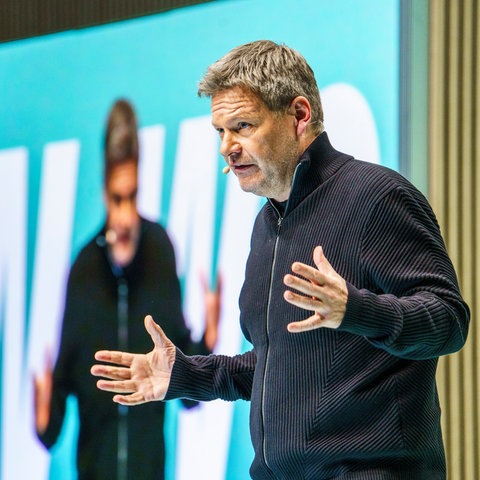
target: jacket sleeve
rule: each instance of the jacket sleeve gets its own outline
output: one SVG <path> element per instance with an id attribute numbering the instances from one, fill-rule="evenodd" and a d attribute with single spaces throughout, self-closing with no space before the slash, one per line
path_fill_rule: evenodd
<path id="1" fill-rule="evenodd" d="M 240 399 L 250 400 L 256 361 L 256 355 L 254 350 L 231 357 L 221 355 L 195 356 L 186 356 L 177 348 L 176 356 L 166 400 L 177 398 L 187 398 L 199 401 L 207 401 L 217 399 L 232 401 Z"/>
<path id="2" fill-rule="evenodd" d="M 469 309 L 461 296 L 455 272 L 444 243 L 434 215 L 428 203 L 420 193 L 402 188 L 395 188 L 381 199 L 372 211 L 362 243 L 361 263 L 364 274 L 368 280 L 369 288 L 358 288 L 348 282 L 348 297 L 346 313 L 339 330 L 361 335 L 377 347 L 399 357 L 413 359 L 428 359 L 455 352 L 464 345 L 468 333 Z"/>

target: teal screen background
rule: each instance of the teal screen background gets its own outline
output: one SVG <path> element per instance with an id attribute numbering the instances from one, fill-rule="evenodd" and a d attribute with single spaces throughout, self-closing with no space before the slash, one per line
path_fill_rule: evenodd
<path id="1" fill-rule="evenodd" d="M 81 144 L 73 215 L 70 262 L 103 221 L 104 209 L 102 202 L 102 138 L 105 118 L 114 99 L 127 96 L 136 107 L 141 127 L 162 124 L 166 131 L 159 221 L 168 225 L 180 123 L 186 119 L 209 115 L 209 100 L 196 98 L 196 85 L 208 65 L 239 44 L 258 39 L 268 39 L 285 43 L 301 52 L 313 68 L 320 90 L 335 84 L 348 84 L 362 94 L 372 115 L 377 136 L 380 163 L 398 169 L 399 65 L 399 0 L 273 0 L 224 0 L 115 24 L 52 35 L 0 45 L 0 152 L 23 146 L 28 151 L 25 265 L 25 317 L 18 320 L 24 324 L 24 343 L 25 359 L 30 341 L 30 311 L 37 240 L 44 148 L 47 143 L 75 139 Z M 248 431 L 248 402 L 239 402 L 234 405 L 230 428 L 231 433 L 224 478 L 230 480 L 248 478 L 248 468 L 253 457 Z M 75 442 L 78 429 L 75 412 L 75 400 L 71 399 L 62 437 L 48 458 L 48 479 L 75 478 Z M 174 402 L 169 407 L 166 431 L 169 447 L 167 478 L 176 478 L 175 441 L 179 406 Z M 6 364 L 3 332 L 7 321 L 5 288 L 0 294 L 0 335 L 3 369 Z M 219 258 L 215 248 L 222 230 L 222 202 L 218 201 L 215 214 L 216 226 L 212 259 L 213 265 Z M 4 405 L 10 390 L 0 369 L 2 385 L 0 402 Z M 226 179 L 222 175 L 218 181 L 218 199 L 223 199 Z M 24 370 L 21 385 L 31 382 L 30 372 Z M 9 218 L 0 217 L 2 231 L 9 228 Z M 18 462 L 25 462 L 25 452 L 18 451 Z M 5 455 L 0 452 L 0 466 L 6 466 Z M 0 428 L 9 413 L 3 410 Z M 220 171 L 223 162 L 220 157 L 216 160 Z M 250 348 L 246 343 L 239 350 Z"/>

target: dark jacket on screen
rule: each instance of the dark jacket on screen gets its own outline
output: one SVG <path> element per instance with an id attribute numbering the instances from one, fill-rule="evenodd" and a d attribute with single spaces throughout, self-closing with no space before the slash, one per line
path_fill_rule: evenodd
<path id="1" fill-rule="evenodd" d="M 77 396 L 79 411 L 79 433 L 77 459 L 79 480 L 117 479 L 117 449 L 119 406 L 112 401 L 111 394 L 96 389 L 96 379 L 90 373 L 96 351 L 102 349 L 145 353 L 153 348 L 152 340 L 144 328 L 143 318 L 150 313 L 174 342 L 193 354 L 209 353 L 203 342 L 193 344 L 182 314 L 180 286 L 177 276 L 173 248 L 165 230 L 158 224 L 142 219 L 138 250 L 131 264 L 123 270 L 112 268 L 107 253 L 104 227 L 80 252 L 69 274 L 59 355 L 55 367 L 51 419 L 47 431 L 40 438 L 47 447 L 51 447 L 57 440 L 63 422 L 67 395 Z M 120 407 L 126 412 L 128 435 L 128 479 L 164 479 L 164 425 L 165 403 L 155 402 L 132 408 Z M 126 345 L 119 345 L 119 289 L 126 288 L 128 303 L 128 340 Z"/>

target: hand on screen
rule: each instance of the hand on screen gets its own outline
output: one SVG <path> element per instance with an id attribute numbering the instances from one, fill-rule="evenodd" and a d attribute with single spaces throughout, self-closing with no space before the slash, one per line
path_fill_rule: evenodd
<path id="1" fill-rule="evenodd" d="M 211 290 L 208 285 L 208 283 L 204 275 L 201 278 L 204 295 L 205 307 L 205 332 L 204 336 L 206 345 L 209 350 L 213 351 L 216 345 L 218 338 L 218 331 L 220 319 L 221 305 L 222 279 L 220 275 L 218 276 L 215 290 Z"/>
<path id="2" fill-rule="evenodd" d="M 46 358 L 46 365 L 43 374 L 35 376 L 33 380 L 34 396 L 35 422 L 36 431 L 41 435 L 46 431 L 50 418 L 50 411 L 53 377 L 53 370 L 51 356 L 47 351 Z"/>
<path id="3" fill-rule="evenodd" d="M 145 318 L 145 327 L 152 339 L 154 344 L 153 350 L 146 354 L 136 354 L 114 351 L 97 351 L 94 358 L 99 361 L 114 364 L 116 366 L 98 364 L 91 367 L 91 373 L 95 376 L 103 377 L 109 380 L 102 379 L 97 381 L 97 387 L 101 390 L 117 393 L 113 398 L 114 402 L 124 405 L 131 406 L 157 400 L 164 400 L 168 388 L 175 357 L 175 346 L 166 336 L 160 326 L 156 324 L 148 314 Z"/>

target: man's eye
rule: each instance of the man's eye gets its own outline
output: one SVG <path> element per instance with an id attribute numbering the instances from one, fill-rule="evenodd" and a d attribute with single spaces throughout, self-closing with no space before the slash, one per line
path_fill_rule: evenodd
<path id="1" fill-rule="evenodd" d="M 245 122 L 240 122 L 238 125 L 238 129 L 244 129 L 249 127 L 249 123 Z"/>

